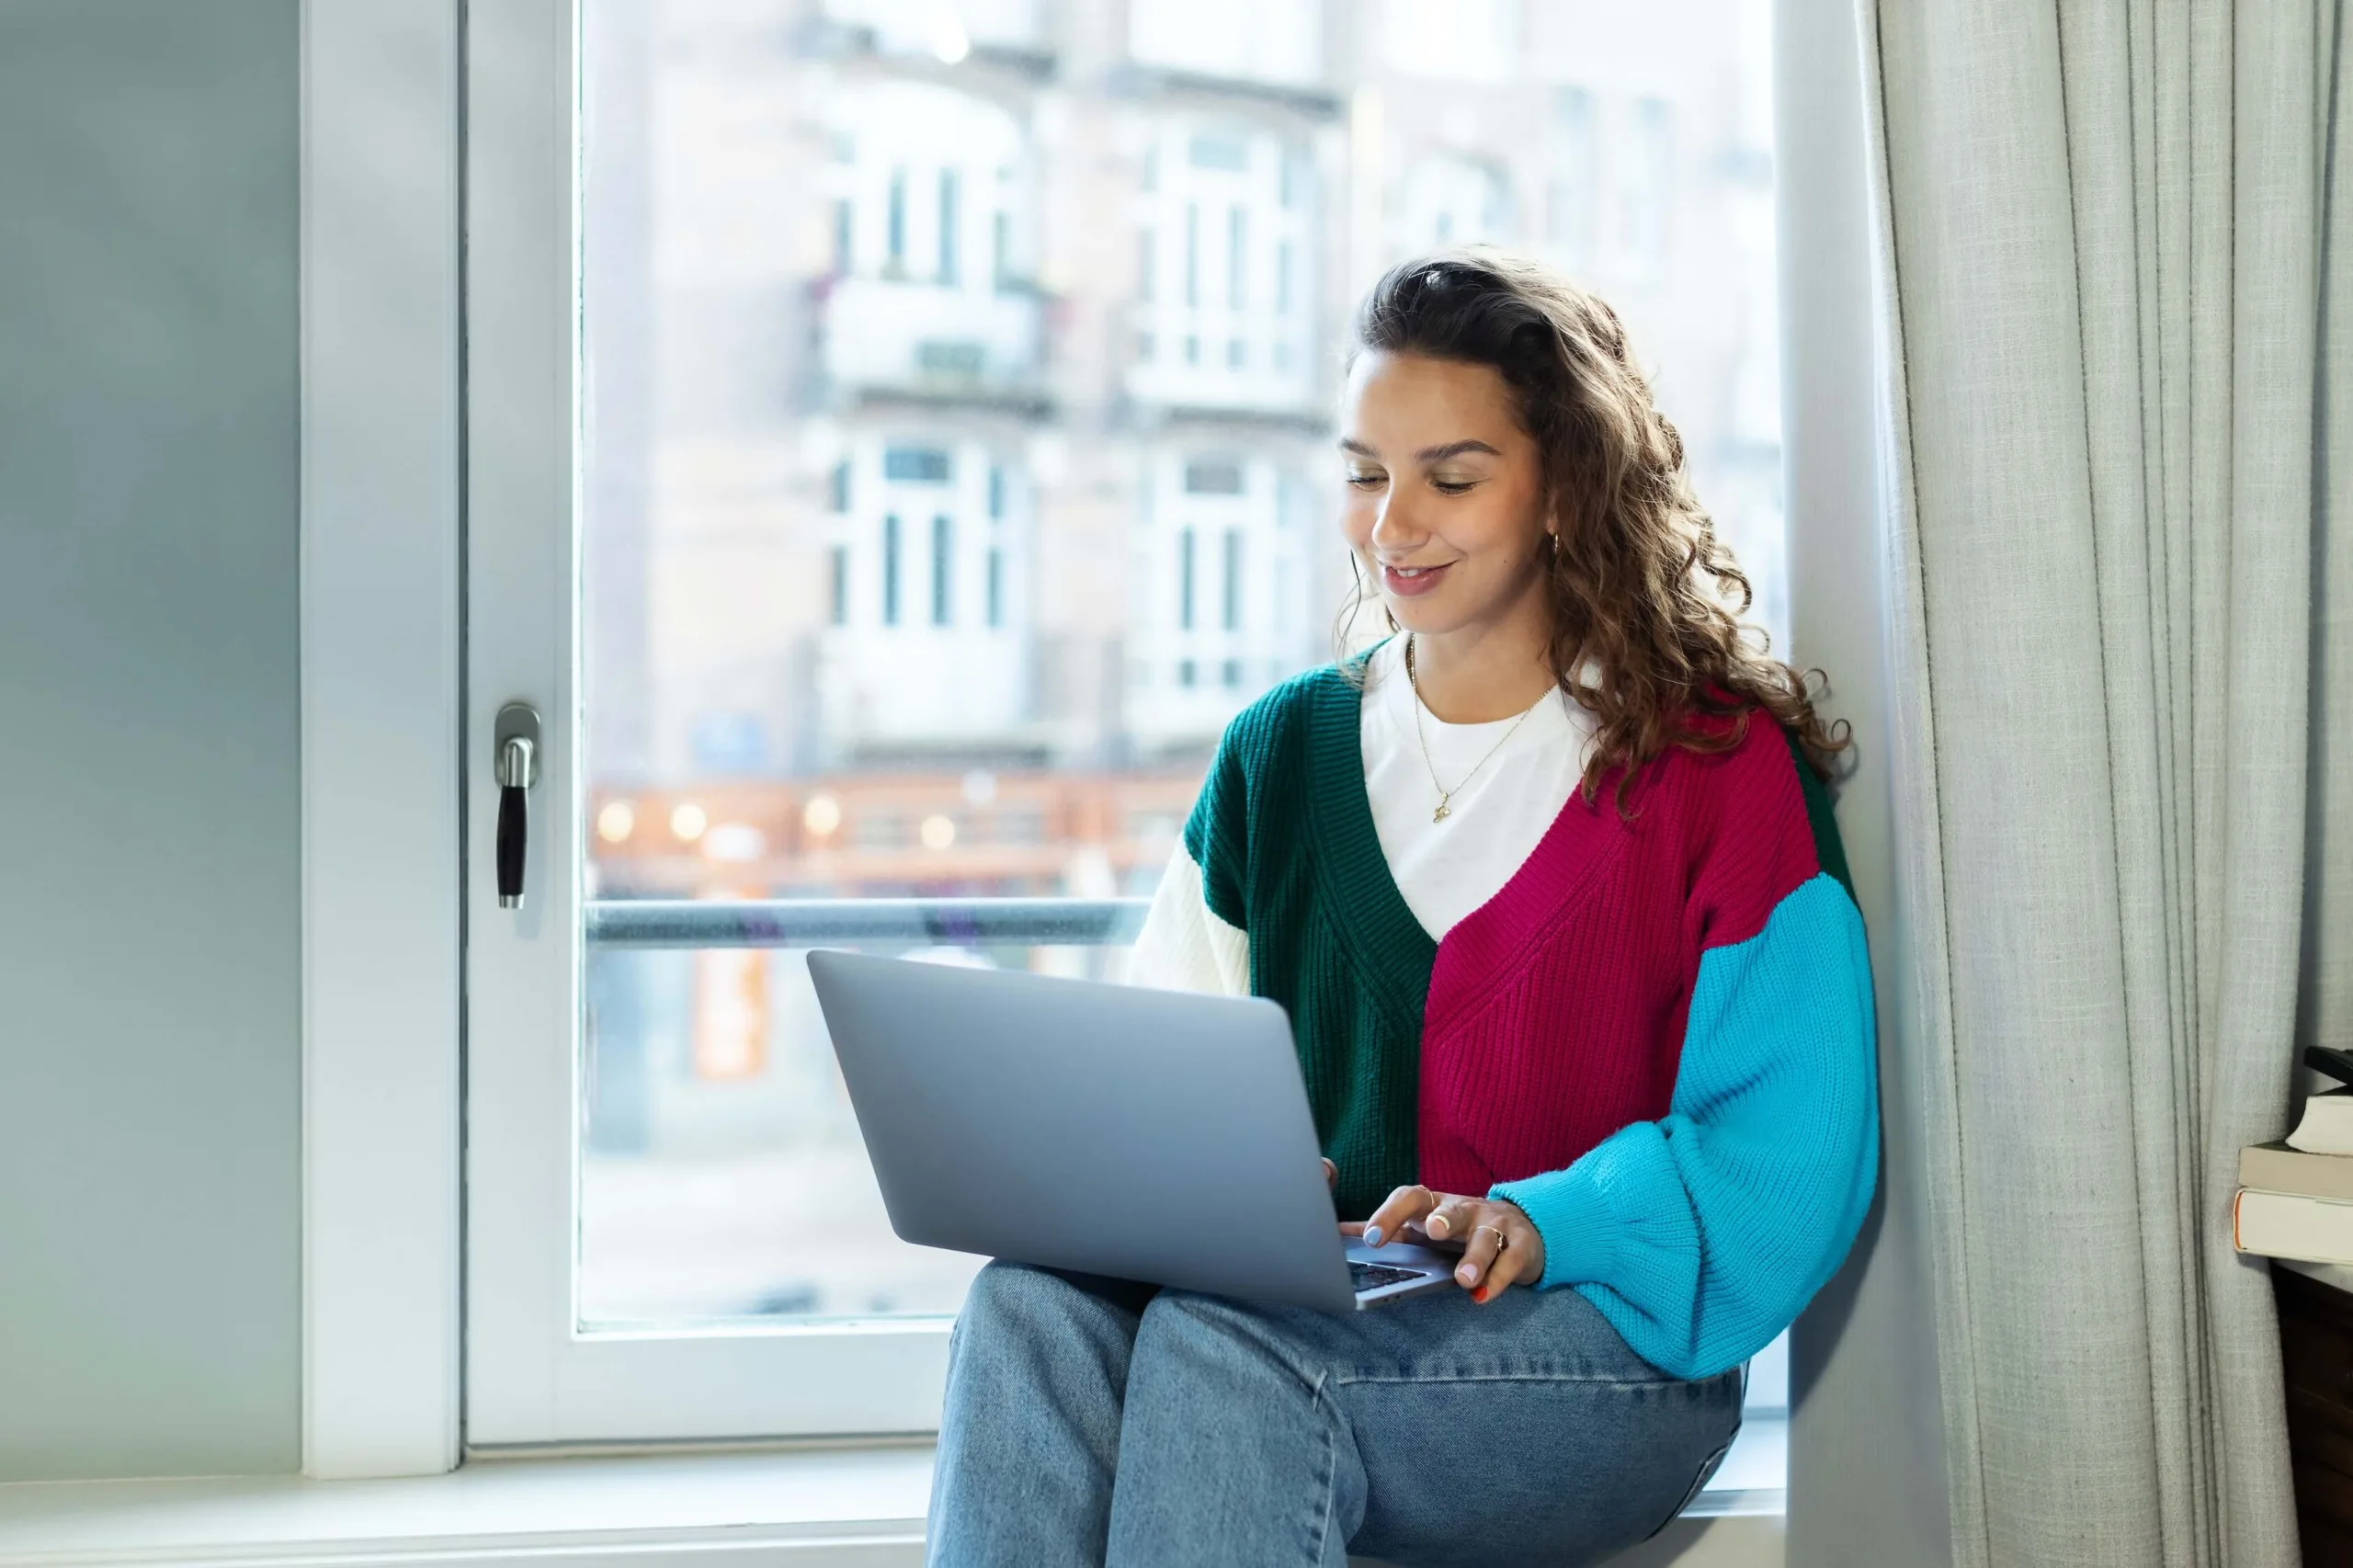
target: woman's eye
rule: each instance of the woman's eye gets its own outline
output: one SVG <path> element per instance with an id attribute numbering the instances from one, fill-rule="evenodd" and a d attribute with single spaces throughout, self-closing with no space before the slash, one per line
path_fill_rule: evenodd
<path id="1" fill-rule="evenodd" d="M 1346 483 L 1354 487 L 1360 489 L 1377 488 L 1385 482 L 1385 475 L 1376 472 L 1368 473 L 1360 472 L 1350 472 L 1346 477 Z"/>
<path id="2" fill-rule="evenodd" d="M 1440 493 L 1449 495 L 1460 495 L 1467 493 L 1475 486 L 1477 480 L 1456 480 L 1434 479 L 1431 485 Z"/>

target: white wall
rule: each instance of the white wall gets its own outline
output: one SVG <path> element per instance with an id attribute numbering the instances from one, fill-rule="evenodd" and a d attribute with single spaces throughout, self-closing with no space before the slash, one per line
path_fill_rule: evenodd
<path id="1" fill-rule="evenodd" d="M 299 1464 L 300 1276 L 298 587 L 297 4 L 290 0 L 11 0 L 0 9 L 0 1479 L 290 1471 Z"/>

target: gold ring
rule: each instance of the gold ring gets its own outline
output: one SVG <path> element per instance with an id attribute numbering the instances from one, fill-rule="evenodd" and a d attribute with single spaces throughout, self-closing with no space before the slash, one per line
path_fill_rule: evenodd
<path id="1" fill-rule="evenodd" d="M 1481 1224 L 1473 1228 L 1473 1235 L 1480 1230 L 1493 1231 L 1498 1237 L 1496 1251 L 1498 1255 L 1509 1245 L 1509 1237 L 1499 1226 L 1492 1224 Z"/>

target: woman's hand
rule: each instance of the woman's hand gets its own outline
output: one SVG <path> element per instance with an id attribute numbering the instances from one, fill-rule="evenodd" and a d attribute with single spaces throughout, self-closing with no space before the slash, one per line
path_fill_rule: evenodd
<path id="1" fill-rule="evenodd" d="M 1523 1211 L 1510 1203 L 1435 1191 L 1416 1184 L 1396 1188 L 1363 1225 L 1343 1225 L 1344 1232 L 1360 1233 L 1368 1245 L 1378 1246 L 1397 1236 L 1409 1225 L 1416 1227 L 1433 1243 L 1461 1244 L 1464 1253 L 1453 1277 L 1483 1304 L 1517 1282 L 1533 1285 L 1543 1274 L 1545 1253 L 1542 1238 Z"/>

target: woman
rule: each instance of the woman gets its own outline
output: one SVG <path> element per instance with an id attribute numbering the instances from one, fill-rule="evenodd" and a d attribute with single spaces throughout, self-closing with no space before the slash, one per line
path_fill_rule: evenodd
<path id="1" fill-rule="evenodd" d="M 1139 939 L 1132 974 L 1144 983 L 1273 996 L 1288 1008 L 1345 1231 L 1461 1247 L 1460 1287 L 1343 1317 L 995 1265 L 982 1271 L 956 1331 L 930 1520 L 933 1562 L 948 1564 L 1339 1564 L 1351 1550 L 1404 1563 L 1587 1563 L 1656 1531 L 1708 1478 L 1738 1427 L 1746 1359 L 1783 1329 L 1843 1259 L 1865 1213 L 1877 1167 L 1873 1021 L 1867 952 L 1820 776 L 1836 749 L 1797 671 L 1763 656 L 1726 602 L 1747 592 L 1688 489 L 1679 437 L 1653 406 L 1617 319 L 1605 304 L 1539 266 L 1483 253 L 1414 261 L 1383 277 L 1360 310 L 1341 415 L 1346 538 L 1393 632 L 1371 650 L 1278 687 L 1230 724 Z M 1248 1233 L 1250 1193 L 1231 1193 L 1234 1230 Z"/>

